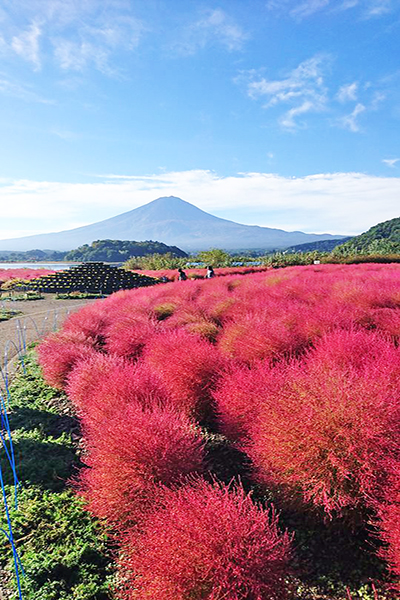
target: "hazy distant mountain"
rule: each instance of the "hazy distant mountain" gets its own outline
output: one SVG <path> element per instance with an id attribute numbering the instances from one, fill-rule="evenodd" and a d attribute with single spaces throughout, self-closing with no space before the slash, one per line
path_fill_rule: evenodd
<path id="1" fill-rule="evenodd" d="M 348 241 L 352 239 L 352 237 L 344 237 L 340 239 L 333 239 L 321 240 L 314 242 L 309 242 L 293 246 L 286 248 L 286 251 L 291 252 L 298 252 L 303 253 L 316 251 L 321 252 L 331 252 L 335 247 Z"/>
<path id="2" fill-rule="evenodd" d="M 179 198 L 171 196 L 159 198 L 143 206 L 94 224 L 56 233 L 44 234 L 0 241 L 0 250 L 30 250 L 35 248 L 65 251 L 101 239 L 146 241 L 153 240 L 176 246 L 186 251 L 195 251 L 218 247 L 226 250 L 245 249 L 262 249 L 269 250 L 286 248 L 291 245 L 328 239 L 337 239 L 344 236 L 333 236 L 329 234 L 306 234 L 302 232 L 291 232 L 265 227 L 243 225 L 216 217 Z"/>

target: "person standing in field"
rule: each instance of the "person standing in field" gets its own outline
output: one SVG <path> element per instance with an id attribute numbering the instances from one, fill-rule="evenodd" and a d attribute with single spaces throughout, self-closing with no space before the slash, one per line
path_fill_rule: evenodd
<path id="1" fill-rule="evenodd" d="M 215 273 L 212 266 L 208 266 L 207 269 L 206 278 L 211 278 L 215 277 Z"/>
<path id="2" fill-rule="evenodd" d="M 187 276 L 185 272 L 184 272 L 182 268 L 179 268 L 178 271 L 178 279 L 179 281 L 183 281 L 187 280 Z"/>

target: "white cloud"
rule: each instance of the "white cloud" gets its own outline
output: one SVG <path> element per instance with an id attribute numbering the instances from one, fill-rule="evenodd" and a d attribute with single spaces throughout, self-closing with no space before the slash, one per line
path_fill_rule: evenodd
<path id="1" fill-rule="evenodd" d="M 213 10 L 207 10 L 201 18 L 186 26 L 184 33 L 180 33 L 180 39 L 172 44 L 172 48 L 176 53 L 191 55 L 208 46 L 218 44 L 223 46 L 226 50 L 231 51 L 240 50 L 248 37 L 246 33 L 226 12 L 221 9 L 215 9 Z"/>
<path id="2" fill-rule="evenodd" d="M 146 29 L 144 23 L 134 16 L 131 3 L 117 0 L 104 0 L 100 3 L 96 0 L 46 0 L 18 0 L 13 10 L 5 11 L 2 29 L 4 50 L 13 51 L 25 60 L 33 64 L 35 71 L 41 68 L 41 59 L 39 41 L 43 40 L 41 45 L 43 53 L 51 53 L 60 67 L 64 70 L 81 71 L 89 67 L 94 68 L 107 75 L 118 73 L 118 69 L 113 66 L 120 52 L 132 52 L 139 44 Z M 26 30 L 21 30 L 20 21 L 30 19 L 32 25 Z"/>
<path id="3" fill-rule="evenodd" d="M 285 128 L 290 130 L 294 130 L 301 126 L 295 119 L 298 116 L 309 112 L 315 110 L 315 106 L 312 102 L 305 100 L 303 104 L 286 112 L 280 119 L 280 124 Z"/>
<path id="4" fill-rule="evenodd" d="M 254 71 L 247 74 L 251 81 L 247 83 L 247 94 L 254 99 L 266 96 L 267 102 L 263 108 L 269 108 L 281 104 L 287 103 L 295 105 L 279 118 L 280 123 L 284 128 L 295 129 L 297 124 L 294 118 L 307 112 L 316 112 L 324 110 L 327 100 L 327 92 L 324 82 L 324 75 L 331 60 L 328 55 L 319 54 L 303 62 L 283 79 L 271 80 L 259 76 Z"/>
<path id="5" fill-rule="evenodd" d="M 380 16 L 392 11 L 393 5 L 392 0 L 368 0 L 366 14 L 369 18 L 370 17 Z"/>
<path id="6" fill-rule="evenodd" d="M 358 5 L 359 5 L 360 0 L 344 0 L 341 5 L 339 5 L 338 9 L 341 10 L 347 10 L 353 8 Z"/>
<path id="7" fill-rule="evenodd" d="M 28 30 L 12 38 L 11 47 L 12 45 L 13 50 L 25 60 L 32 63 L 37 71 L 41 67 L 39 52 L 39 39 L 42 33 L 41 27 L 36 23 L 32 23 Z"/>
<path id="8" fill-rule="evenodd" d="M 46 104 L 54 104 L 53 101 L 42 97 L 28 87 L 16 82 L 11 81 L 0 74 L 0 94 L 4 94 L 13 97 L 21 99 L 28 102 L 36 102 Z"/>
<path id="9" fill-rule="evenodd" d="M 339 0 L 269 0 L 266 5 L 267 9 L 282 14 L 288 14 L 293 18 L 299 21 L 312 16 L 319 12 L 325 12 L 326 14 L 335 13 L 346 11 L 358 7 L 360 16 L 366 18 L 379 17 L 392 11 L 395 7 L 395 0 L 342 0 L 340 3 Z"/>
<path id="10" fill-rule="evenodd" d="M 382 162 L 388 166 L 389 167 L 394 168 L 396 164 L 400 161 L 400 158 L 395 158 L 393 159 L 382 159 Z"/>
<path id="11" fill-rule="evenodd" d="M 251 224 L 317 233 L 328 232 L 340 234 L 355 234 L 366 230 L 376 223 L 399 216 L 398 200 L 400 192 L 400 177 L 376 177 L 358 173 L 319 174 L 296 178 L 287 178 L 268 173 L 244 173 L 228 177 L 221 177 L 210 171 L 194 170 L 181 172 L 171 172 L 145 176 L 107 175 L 97 182 L 84 184 L 78 183 L 22 181 L 4 182 L 0 185 L 0 198 L 2 209 L 0 239 L 17 236 L 17 231 L 25 230 L 25 234 L 65 230 L 111 217 L 137 207 L 161 196 L 175 195 L 209 212 L 225 218 Z"/>
<path id="12" fill-rule="evenodd" d="M 353 82 L 352 84 L 348 84 L 341 86 L 337 94 L 337 98 L 339 102 L 344 103 L 348 101 L 356 101 L 357 99 L 358 86 L 358 82 Z"/>
<path id="13" fill-rule="evenodd" d="M 302 19 L 312 15 L 328 6 L 330 4 L 330 0 L 306 0 L 301 3 L 293 9 L 291 10 L 290 15 L 296 18 Z"/>
<path id="14" fill-rule="evenodd" d="M 362 104 L 358 103 L 352 112 L 352 113 L 339 119 L 339 123 L 345 128 L 353 132 L 360 132 L 361 130 L 359 123 L 357 121 L 359 115 L 366 111 L 366 107 Z"/>

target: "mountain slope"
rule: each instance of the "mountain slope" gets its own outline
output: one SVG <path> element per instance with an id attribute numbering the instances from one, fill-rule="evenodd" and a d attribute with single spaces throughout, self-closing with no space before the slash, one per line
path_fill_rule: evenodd
<path id="1" fill-rule="evenodd" d="M 216 217 L 176 197 L 161 197 L 143 206 L 94 224 L 56 233 L 44 234 L 9 240 L 0 240 L 0 250 L 29 250 L 36 248 L 58 250 L 69 250 L 94 241 L 104 239 L 145 241 L 153 240 L 176 246 L 186 251 L 194 251 L 217 247 L 228 250 L 241 249 L 263 249 L 268 250 L 285 248 L 291 245 L 327 239 L 340 238 L 329 234 L 306 234 L 302 232 L 286 232 L 282 230 L 264 227 L 243 225 Z"/>
<path id="2" fill-rule="evenodd" d="M 380 223 L 372 227 L 366 232 L 358 236 L 352 238 L 348 241 L 338 246 L 334 249 L 334 254 L 344 254 L 355 253 L 370 254 L 374 253 L 379 254 L 396 253 L 400 253 L 400 216 L 393 219 Z"/>

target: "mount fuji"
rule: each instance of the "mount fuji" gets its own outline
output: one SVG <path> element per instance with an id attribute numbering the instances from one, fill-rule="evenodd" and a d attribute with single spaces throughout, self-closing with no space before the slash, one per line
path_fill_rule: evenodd
<path id="1" fill-rule="evenodd" d="M 329 234 L 308 234 L 298 231 L 292 232 L 266 227 L 244 225 L 214 216 L 179 198 L 172 196 L 159 198 L 132 210 L 108 219 L 93 224 L 55 233 L 42 234 L 5 240 L 0 240 L 0 251 L 24 251 L 36 249 L 66 251 L 97 240 L 111 239 L 116 240 L 146 241 L 153 240 L 176 246 L 186 251 L 198 251 L 216 247 L 226 250 L 242 250 L 246 249 L 277 250 L 300 244 L 322 240 L 339 239 L 344 236 L 336 236 Z"/>

